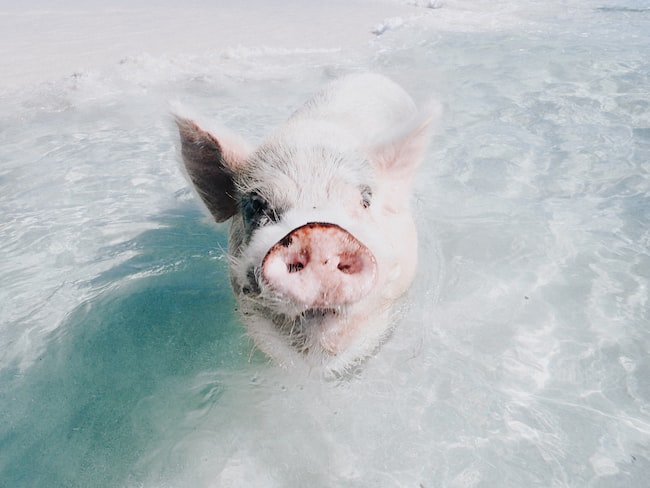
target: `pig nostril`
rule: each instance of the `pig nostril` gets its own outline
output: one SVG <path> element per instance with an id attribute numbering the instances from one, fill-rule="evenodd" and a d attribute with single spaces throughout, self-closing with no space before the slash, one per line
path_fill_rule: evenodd
<path id="1" fill-rule="evenodd" d="M 308 264 L 310 260 L 310 254 L 306 249 L 302 249 L 297 252 L 290 252 L 284 255 L 283 261 L 286 265 L 286 269 L 289 274 L 297 273 L 304 269 Z"/>
<path id="2" fill-rule="evenodd" d="M 338 270 L 345 274 L 353 274 L 360 273 L 363 269 L 364 265 L 363 260 L 360 256 L 356 255 L 341 255 L 339 263 L 337 266 Z"/>
<path id="3" fill-rule="evenodd" d="M 297 263 L 290 263 L 287 265 L 287 269 L 289 273 L 295 273 L 300 271 L 304 268 L 304 264 L 300 262 L 295 262 Z"/>

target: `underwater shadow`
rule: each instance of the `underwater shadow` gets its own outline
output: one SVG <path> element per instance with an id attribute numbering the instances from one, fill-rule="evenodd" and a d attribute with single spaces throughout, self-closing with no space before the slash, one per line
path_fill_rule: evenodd
<path id="1" fill-rule="evenodd" d="M 0 373 L 0 476 L 4 486 L 46 486 L 51 487 L 124 486 L 138 460 L 161 434 L 148 418 L 154 408 L 158 415 L 168 416 L 161 423 L 180 422 L 186 411 L 171 384 L 183 384 L 202 371 L 235 369 L 249 360 L 250 346 L 236 317 L 234 298 L 229 286 L 226 261 L 220 250 L 226 247 L 225 232 L 202 223 L 198 211 L 185 209 L 162 216 L 159 228 L 144 232 L 131 241 L 103 250 L 114 253 L 137 250 L 133 257 L 93 280 L 92 285 L 104 290 L 74 310 L 63 325 L 48 338 L 46 349 L 36 363 L 24 371 L 10 368 Z M 146 400 L 152 395 L 181 405 L 162 409 Z"/>

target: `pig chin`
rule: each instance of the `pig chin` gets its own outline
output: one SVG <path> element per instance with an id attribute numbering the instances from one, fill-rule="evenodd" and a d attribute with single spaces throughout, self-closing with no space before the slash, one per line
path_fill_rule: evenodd
<path id="1" fill-rule="evenodd" d="M 353 345 L 362 334 L 362 326 L 367 323 L 368 317 L 358 313 L 359 305 L 354 305 L 325 308 L 311 308 L 297 311 L 294 304 L 286 303 L 288 310 L 284 313 L 274 310 L 258 311 L 257 325 L 267 330 L 250 330 L 262 350 L 280 362 L 285 362 L 288 356 L 282 350 L 289 348 L 313 366 L 332 366 L 331 361 L 335 359 L 349 356 L 353 359 L 361 359 L 368 351 L 358 351 Z M 274 339 L 266 342 L 264 337 Z M 281 340 L 283 344 L 277 344 L 277 339 Z"/>

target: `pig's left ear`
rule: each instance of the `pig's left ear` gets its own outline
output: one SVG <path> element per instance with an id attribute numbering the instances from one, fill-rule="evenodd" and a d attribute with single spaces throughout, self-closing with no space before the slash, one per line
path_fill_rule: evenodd
<path id="1" fill-rule="evenodd" d="M 183 162 L 187 173 L 204 203 L 217 222 L 223 222 L 235 214 L 238 210 L 237 192 L 234 180 L 234 176 L 244 165 L 249 153 L 247 145 L 236 136 L 228 133 L 223 134 L 218 139 L 210 133 L 202 129 L 192 120 L 175 116 L 180 136 Z"/>
<path id="2" fill-rule="evenodd" d="M 432 129 L 439 119 L 440 109 L 436 104 L 405 125 L 398 133 L 394 134 L 385 141 L 373 147 L 370 151 L 370 159 L 377 169 L 383 174 L 404 184 L 409 183 L 421 162 L 428 145 Z"/>

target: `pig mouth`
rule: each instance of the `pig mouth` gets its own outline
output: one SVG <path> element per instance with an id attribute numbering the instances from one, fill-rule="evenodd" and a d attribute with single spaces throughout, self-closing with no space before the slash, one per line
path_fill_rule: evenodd
<path id="1" fill-rule="evenodd" d="M 324 308 L 316 307 L 304 310 L 294 315 L 281 315 L 275 322 L 279 330 L 289 336 L 304 335 L 309 335 L 317 331 L 316 329 L 324 330 L 340 322 L 345 322 L 347 314 L 343 307 L 332 307 Z"/>
<path id="2" fill-rule="evenodd" d="M 341 320 L 344 318 L 344 310 L 340 307 L 335 308 L 311 308 L 301 313 L 296 319 L 309 326 L 324 326 L 332 321 Z"/>
<path id="3" fill-rule="evenodd" d="M 276 314 L 272 321 L 276 329 L 295 350 L 304 355 L 318 350 L 329 355 L 336 355 L 339 351 L 340 347 L 334 347 L 326 338 L 332 331 L 344 328 L 347 321 L 347 313 L 344 307 L 314 307 L 292 314 Z"/>
<path id="4" fill-rule="evenodd" d="M 302 318 L 309 321 L 316 321 L 326 318 L 324 317 L 339 316 L 342 312 L 340 308 L 311 308 L 301 313 L 300 316 Z"/>

